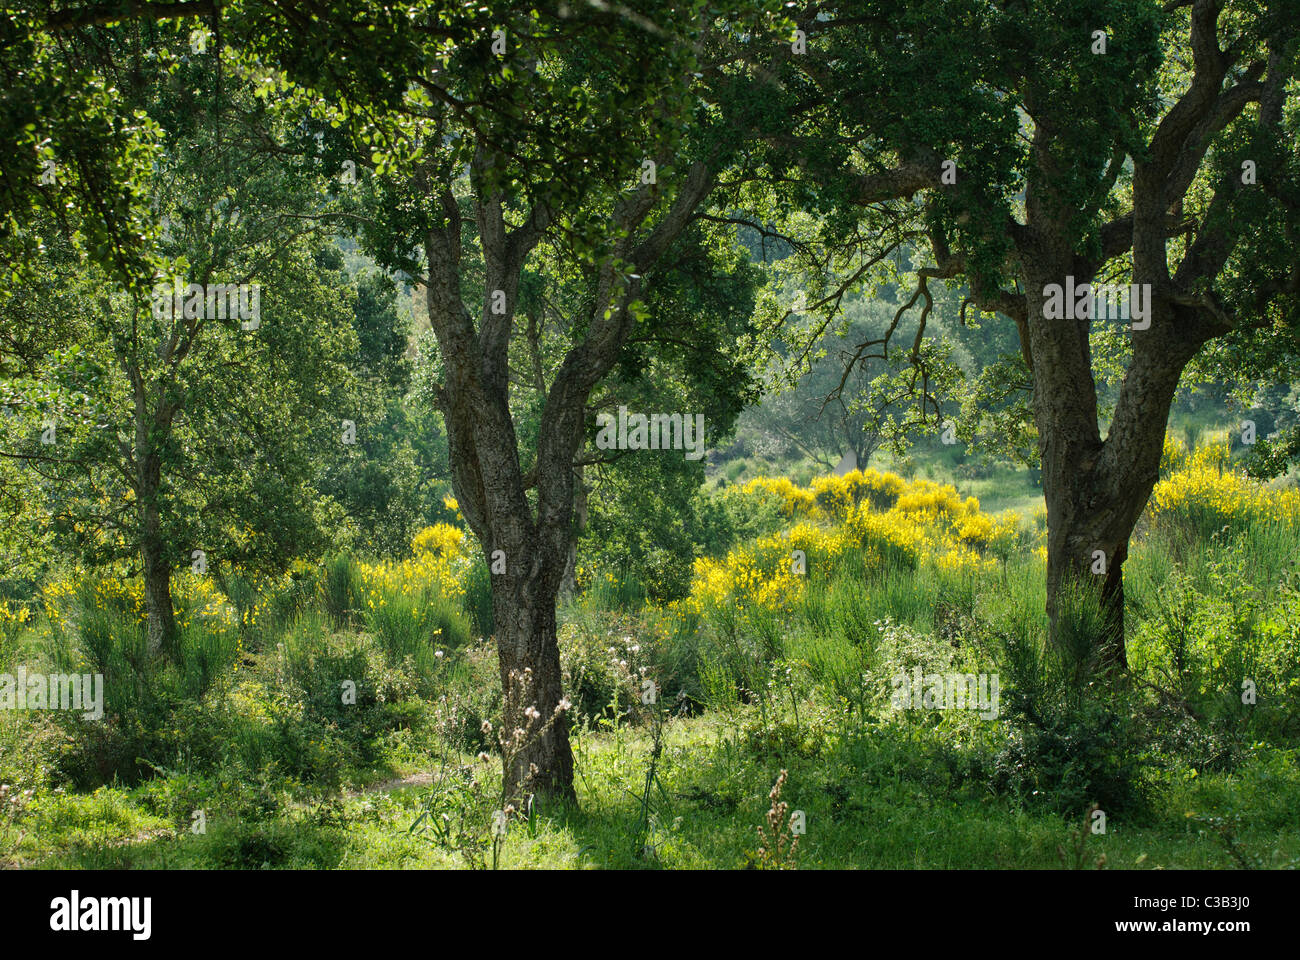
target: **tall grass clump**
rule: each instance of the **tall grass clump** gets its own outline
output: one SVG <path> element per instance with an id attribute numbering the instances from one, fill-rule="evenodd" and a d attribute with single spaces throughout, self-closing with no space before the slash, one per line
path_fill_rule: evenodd
<path id="1" fill-rule="evenodd" d="M 68 729 L 75 746 L 62 752 L 59 762 L 63 775 L 78 786 L 93 786 L 116 779 L 133 783 L 151 772 L 150 762 L 181 749 L 203 752 L 201 740 L 179 717 L 200 715 L 224 687 L 227 678 L 238 668 L 243 645 L 234 611 L 209 583 L 187 575 L 175 578 L 176 631 L 160 652 L 151 655 L 146 635 L 139 582 L 80 574 L 48 592 L 59 600 L 50 604 L 43 648 L 46 662 L 38 666 L 55 672 L 103 677 L 103 722 L 85 718 L 80 711 L 59 711 L 56 721 Z"/>
<path id="2" fill-rule="evenodd" d="M 320 582 L 321 598 L 328 614 L 336 627 L 343 627 L 352 621 L 354 616 L 360 613 L 365 599 L 365 587 L 361 568 L 356 559 L 349 553 L 341 553 L 327 559 L 324 563 Z"/>
<path id="3" fill-rule="evenodd" d="M 908 482 L 894 474 L 854 470 L 845 475 L 817 478 L 806 489 L 785 478 L 759 478 L 726 495 L 731 500 L 748 498 L 768 509 L 773 505 L 792 522 L 787 527 L 731 545 L 722 556 L 696 559 L 689 596 L 664 608 L 681 626 L 669 634 L 671 644 L 692 643 L 701 672 L 701 685 L 714 691 L 714 698 L 762 699 L 769 667 L 791 659 L 831 681 L 841 699 L 860 702 L 860 679 L 848 675 L 866 662 L 855 646 L 870 643 L 880 621 L 888 618 L 924 630 L 954 630 L 973 615 L 978 578 L 1006 567 L 1006 559 L 1021 536 L 1018 516 L 988 517 L 973 498 L 960 498 L 954 488 L 920 480 Z M 833 652 L 818 649 L 818 642 L 837 644 Z"/>
<path id="4" fill-rule="evenodd" d="M 490 571 L 488 565 L 479 557 L 469 568 L 465 580 L 464 610 L 469 618 L 474 637 L 487 637 L 493 635 L 495 628 Z"/>
<path id="5" fill-rule="evenodd" d="M 365 626 L 384 652 L 390 664 L 398 664 L 409 658 L 419 676 L 431 676 L 437 672 L 447 656 L 468 646 L 471 639 L 471 624 L 457 603 L 433 591 L 416 594 L 382 592 L 364 614 Z"/>
<path id="6" fill-rule="evenodd" d="M 465 548 L 463 531 L 449 524 L 439 523 L 421 530 L 412 540 L 412 557 L 401 561 L 360 565 L 359 574 L 363 594 L 359 601 L 362 621 L 384 652 L 391 666 L 409 660 L 419 677 L 430 678 L 439 672 L 449 654 L 467 647 L 472 635 L 471 621 L 462 608 L 472 564 Z"/>
<path id="7" fill-rule="evenodd" d="M 1109 814 L 1140 810 L 1148 803 L 1147 786 L 1141 775 L 1146 754 L 1144 733 L 1131 691 L 1122 683 L 1101 682 L 1096 640 L 1104 633 L 1107 621 L 1096 590 L 1084 585 L 1066 590 L 1058 612 L 1058 639 L 1049 641 L 1045 615 L 1035 625 L 1026 612 L 1014 613 L 1001 630 L 995 626 L 985 639 L 999 656 L 1011 736 L 994 760 L 993 786 L 1027 808 L 1044 807 L 1066 816 L 1079 816 L 1094 803 Z"/>

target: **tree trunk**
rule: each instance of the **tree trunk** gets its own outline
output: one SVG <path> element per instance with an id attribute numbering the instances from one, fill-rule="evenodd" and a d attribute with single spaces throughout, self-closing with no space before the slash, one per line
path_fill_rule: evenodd
<path id="1" fill-rule="evenodd" d="M 577 540 L 587 527 L 588 513 L 588 491 L 584 481 L 584 466 L 580 464 L 574 467 L 575 491 L 575 535 L 569 548 L 560 590 L 561 597 L 574 597 L 578 590 L 576 571 Z"/>
<path id="2" fill-rule="evenodd" d="M 141 551 L 147 621 L 148 650 L 151 657 L 157 657 L 170 646 L 176 631 L 171 592 L 171 565 L 161 541 L 159 516 L 156 509 L 150 506 L 145 509 L 144 535 L 141 544 Z"/>
<path id="3" fill-rule="evenodd" d="M 148 653 L 154 659 L 169 649 L 175 634 L 175 622 L 171 592 L 171 562 L 163 538 L 161 514 L 158 503 L 162 471 L 161 459 L 152 445 L 141 392 L 137 397 L 136 438 L 138 470 L 137 487 L 141 524 L 140 548 L 146 608 Z"/>
<path id="4" fill-rule="evenodd" d="M 503 772 L 503 794 L 512 801 L 535 791 L 576 802 L 573 784 L 573 758 L 569 741 L 568 711 L 559 708 L 563 695 L 556 617 L 556 596 L 544 586 L 556 578 L 542 576 L 530 582 L 503 575 L 493 578 L 493 596 L 500 669 L 504 699 L 502 740 L 504 757 Z"/>
<path id="5" fill-rule="evenodd" d="M 489 562 L 504 705 L 503 788 L 508 798 L 539 790 L 574 801 L 573 763 L 566 710 L 560 709 L 562 697 L 555 605 L 575 537 L 575 459 L 585 440 L 587 405 L 594 387 L 609 373 L 637 322 L 632 306 L 641 295 L 641 278 L 687 226 L 713 187 L 713 176 L 703 162 L 692 163 L 665 216 L 634 246 L 631 237 L 652 212 L 658 188 L 641 190 L 638 204 L 619 204 L 615 224 L 622 236 L 596 280 L 594 306 L 581 325 L 586 329 L 566 354 L 547 391 L 537 434 L 535 463 L 527 478 L 521 466 L 518 436 L 511 412 L 509 351 L 522 272 L 529 255 L 551 223 L 550 207 L 536 205 L 521 225 L 511 228 L 505 220 L 505 198 L 486 174 L 502 160 L 482 143 L 471 166 L 475 217 L 484 263 L 483 298 L 476 326 L 461 290 L 462 216 L 458 199 L 445 185 L 440 192 L 441 224 L 425 230 L 428 313 L 446 369 L 436 397 L 446 423 L 453 482 L 464 516 L 477 537 Z M 639 275 L 624 285 L 614 263 L 632 263 Z"/>
<path id="6" fill-rule="evenodd" d="M 1063 646 L 1075 635 L 1067 618 L 1078 616 L 1077 602 L 1084 599 L 1097 603 L 1100 616 L 1100 636 L 1082 639 L 1091 643 L 1099 667 L 1104 671 L 1127 669 L 1124 627 L 1123 563 L 1126 558 L 1130 530 L 1114 531 L 1107 514 L 1077 510 L 1073 491 L 1044 483 L 1049 519 L 1047 581 L 1047 606 L 1052 640 Z M 1090 651 L 1079 649 L 1075 653 L 1084 657 Z"/>

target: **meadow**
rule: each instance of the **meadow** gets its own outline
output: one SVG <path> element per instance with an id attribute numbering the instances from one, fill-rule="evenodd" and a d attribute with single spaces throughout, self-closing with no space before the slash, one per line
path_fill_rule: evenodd
<path id="1" fill-rule="evenodd" d="M 104 675 L 106 716 L 98 722 L 69 711 L 0 710 L 0 863 L 8 867 L 161 868 L 1280 868 L 1300 863 L 1300 573 L 1300 491 L 1249 481 L 1220 442 L 1189 449 L 1172 437 L 1125 570 L 1130 673 L 1103 685 L 1089 660 L 1100 617 L 1085 594 L 1071 602 L 1065 643 L 1046 641 L 1044 510 L 990 512 L 950 483 L 875 469 L 794 480 L 766 475 L 708 486 L 715 539 L 690 568 L 686 594 L 666 601 L 622 572 L 580 563 L 576 589 L 560 607 L 560 648 L 576 765 L 577 806 L 533 798 L 516 807 L 502 796 L 501 685 L 494 644 L 488 573 L 449 498 L 446 521 L 422 529 L 400 560 L 338 554 L 270 578 L 184 574 L 174 583 L 178 633 L 167 659 L 147 656 L 141 583 L 72 567 L 0 609 L 0 675 L 16 668 Z M 969 709 L 896 709 L 894 677 L 994 675 L 999 680 L 996 716 Z"/>

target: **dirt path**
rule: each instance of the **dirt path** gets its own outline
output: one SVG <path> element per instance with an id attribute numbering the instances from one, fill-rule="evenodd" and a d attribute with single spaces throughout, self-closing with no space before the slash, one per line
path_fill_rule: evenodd
<path id="1" fill-rule="evenodd" d="M 419 772 L 403 778 L 389 780 L 369 785 L 359 790 L 346 792 L 344 796 L 348 799 L 355 799 L 369 794 L 393 792 L 414 787 L 427 786 L 433 783 L 435 778 L 433 772 Z"/>

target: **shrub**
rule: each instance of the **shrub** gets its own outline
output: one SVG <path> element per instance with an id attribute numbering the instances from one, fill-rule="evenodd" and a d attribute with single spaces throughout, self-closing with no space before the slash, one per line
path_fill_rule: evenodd
<path id="1" fill-rule="evenodd" d="M 280 765 L 306 781 L 329 783 L 349 768 L 371 766 L 381 757 L 384 734 L 419 723 L 425 709 L 416 696 L 417 677 L 389 663 L 385 654 L 363 636 L 348 636 L 321 630 L 319 620 L 307 616 L 286 635 L 280 655 L 286 701 L 281 701 L 271 715 L 275 722 L 259 726 L 274 728 L 276 736 L 270 748 Z M 266 758 L 252 756 L 254 767 Z M 330 753 L 339 754 L 337 764 Z"/>
<path id="2" fill-rule="evenodd" d="M 1280 742 L 1295 733 L 1296 704 L 1300 701 L 1300 586 L 1289 576 L 1273 590 L 1264 591 L 1246 575 L 1245 545 L 1236 542 L 1220 556 L 1207 557 L 1199 578 L 1177 567 L 1166 574 L 1141 606 L 1145 612 L 1129 640 L 1131 668 L 1153 687 L 1166 692 L 1208 724 L 1224 723 L 1243 740 L 1263 735 Z M 1244 691 L 1254 692 L 1254 702 L 1243 702 Z"/>

